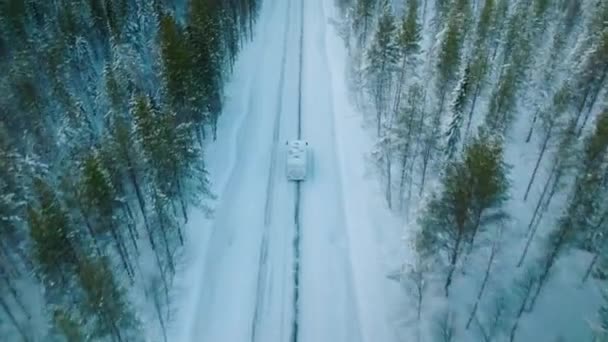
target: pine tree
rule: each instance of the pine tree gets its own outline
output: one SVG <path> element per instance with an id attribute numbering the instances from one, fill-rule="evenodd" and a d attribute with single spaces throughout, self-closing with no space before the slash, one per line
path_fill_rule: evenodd
<path id="1" fill-rule="evenodd" d="M 370 78 L 370 82 L 369 89 L 372 95 L 375 106 L 376 114 L 376 133 L 379 138 L 381 135 L 381 129 L 386 112 L 386 107 L 388 104 L 387 94 L 391 94 L 393 77 L 399 57 L 399 49 L 396 39 L 396 28 L 394 18 L 391 12 L 392 10 L 387 0 L 385 0 L 383 7 L 383 13 L 379 20 L 374 39 L 367 53 L 368 64 L 367 71 Z"/>
<path id="2" fill-rule="evenodd" d="M 489 41 L 492 35 L 496 21 L 495 17 L 496 7 L 494 0 L 486 0 L 485 2 L 477 24 L 475 41 L 471 59 L 467 66 L 469 71 L 467 79 L 470 88 L 475 90 L 464 93 L 465 99 L 468 99 L 471 95 L 471 107 L 468 115 L 467 122 L 464 134 L 464 140 L 467 140 L 478 98 L 481 92 L 490 68 L 488 63 L 489 55 Z"/>
<path id="3" fill-rule="evenodd" d="M 120 257 L 123 268 L 130 278 L 134 279 L 134 271 L 129 256 L 130 254 L 123 236 L 120 231 L 121 226 L 126 228 L 125 220 L 121 220 L 118 210 L 119 203 L 116 199 L 116 194 L 112 184 L 107 170 L 103 167 L 102 162 L 97 151 L 93 151 L 90 155 L 86 156 L 82 164 L 82 175 L 80 195 L 81 199 L 84 203 L 86 213 L 93 222 L 93 234 L 102 236 L 108 234 L 113 242 L 117 252 Z"/>
<path id="4" fill-rule="evenodd" d="M 120 342 L 123 341 L 133 340 L 137 322 L 135 320 L 124 298 L 124 290 L 117 284 L 109 263 L 106 259 L 92 260 L 84 260 L 80 268 L 78 276 L 86 297 L 82 305 L 83 312 L 94 317 L 93 337 L 97 339 L 109 337 Z"/>
<path id="5" fill-rule="evenodd" d="M 437 95 L 439 100 L 438 111 L 440 114 L 443 109 L 444 103 L 447 93 L 453 86 L 453 84 L 456 80 L 462 57 L 462 49 L 466 30 L 467 14 L 469 11 L 469 4 L 468 0 L 457 0 L 454 7 L 450 11 L 448 20 L 444 29 L 440 43 L 436 67 L 438 73 L 436 81 Z"/>
<path id="6" fill-rule="evenodd" d="M 448 163 L 442 181 L 442 192 L 431 199 L 420 219 L 421 230 L 418 240 L 418 248 L 421 253 L 428 256 L 431 251 L 445 250 L 448 257 L 448 269 L 444 289 L 447 297 L 456 265 L 464 248 L 468 244 L 470 250 L 480 229 L 485 228 L 503 219 L 504 215 L 501 208 L 506 197 L 507 188 L 506 171 L 502 161 L 502 148 L 500 143 L 490 138 L 486 133 L 482 132 L 466 149 L 463 158 Z"/>
<path id="7" fill-rule="evenodd" d="M 463 109 L 466 104 L 465 102 L 470 89 L 469 80 L 469 69 L 465 68 L 462 76 L 455 90 L 455 94 L 453 102 L 451 105 L 451 110 L 452 116 L 448 130 L 446 134 L 447 136 L 446 151 L 447 159 L 450 160 L 454 157 L 458 149 L 458 145 L 461 139 L 461 132 L 464 119 L 463 116 Z"/>
<path id="8" fill-rule="evenodd" d="M 407 69 L 411 67 L 413 56 L 419 52 L 420 48 L 420 41 L 421 37 L 420 33 L 421 29 L 418 19 L 418 0 L 413 0 L 408 2 L 407 15 L 404 16 L 398 33 L 397 42 L 400 49 L 400 56 L 402 63 L 400 73 L 400 78 L 397 84 L 397 89 L 395 98 L 394 111 L 396 116 L 398 111 L 401 110 L 401 105 L 402 89 L 406 79 Z"/>
<path id="9" fill-rule="evenodd" d="M 127 119 L 116 114 L 109 122 L 108 143 L 104 145 L 105 150 L 104 155 L 111 156 L 111 160 L 107 164 L 114 165 L 120 174 L 115 175 L 116 178 L 125 177 L 135 193 L 139 207 L 146 229 L 150 230 L 148 221 L 145 196 L 146 192 L 144 181 L 146 177 L 146 171 L 143 166 L 142 158 L 140 158 L 140 152 L 134 130 L 129 125 Z"/>
<path id="10" fill-rule="evenodd" d="M 441 34 L 441 39 L 436 63 L 437 75 L 435 79 L 435 85 L 438 102 L 438 105 L 431 119 L 431 125 L 432 129 L 425 138 L 426 141 L 422 156 L 423 160 L 422 179 L 421 178 L 420 194 L 424 189 L 427 173 L 435 152 L 440 149 L 441 129 L 445 101 L 448 93 L 454 86 L 462 58 L 461 53 L 466 30 L 467 14 L 469 10 L 469 4 L 468 0 L 457 0 L 449 13 L 445 27 Z"/>
<path id="11" fill-rule="evenodd" d="M 354 22 L 355 30 L 359 35 L 358 42 L 360 47 L 362 47 L 366 44 L 372 22 L 375 6 L 376 8 L 376 0 L 355 0 L 355 7 L 356 5 Z"/>
<path id="12" fill-rule="evenodd" d="M 107 24 L 112 35 L 116 38 L 120 38 L 124 30 L 124 27 L 127 21 L 128 9 L 128 0 L 104 0 L 105 5 L 107 20 Z"/>
<path id="13" fill-rule="evenodd" d="M 510 65 L 505 67 L 502 76 L 499 80 L 497 85 L 492 95 L 488 113 L 485 119 L 485 124 L 488 129 L 498 135 L 504 136 L 514 119 L 514 108 L 516 104 L 516 94 L 518 83 L 516 66 Z"/>
<path id="14" fill-rule="evenodd" d="M 217 139 L 217 123 L 222 110 L 223 102 L 223 67 L 226 57 L 226 53 L 221 43 L 221 8 L 218 2 L 211 2 L 204 0 L 193 0 L 190 4 L 190 15 L 188 25 L 188 45 L 191 50 L 191 56 L 194 67 L 192 75 L 194 84 L 202 89 L 202 95 L 196 97 L 204 106 L 206 118 L 205 124 L 211 124 L 213 132 L 213 139 Z"/>
<path id="15" fill-rule="evenodd" d="M 78 342 L 85 341 L 85 337 L 81 329 L 82 322 L 78 322 L 78 319 L 73 317 L 74 315 L 69 313 L 65 310 L 60 309 L 56 309 L 53 314 L 53 322 L 56 328 L 59 332 L 64 337 L 67 342 Z"/>
<path id="16" fill-rule="evenodd" d="M 173 17 L 168 14 L 161 16 L 160 23 L 159 35 L 161 42 L 161 50 L 164 67 L 163 72 L 165 83 L 165 87 L 171 107 L 180 114 L 182 122 L 202 123 L 202 117 L 195 117 L 192 108 L 195 104 L 191 102 L 193 97 L 194 90 L 191 76 L 194 69 L 189 54 L 185 35 Z"/>
<path id="17" fill-rule="evenodd" d="M 606 79 L 608 75 L 608 28 L 606 28 L 606 22 L 608 22 L 608 5 L 604 2 L 600 2 L 588 29 L 589 33 L 587 38 L 588 46 L 583 52 L 578 63 L 576 73 L 576 85 L 578 90 L 575 94 L 577 104 L 578 102 L 577 120 L 580 121 L 578 135 L 581 135 L 604 88 L 605 90 Z"/>
<path id="18" fill-rule="evenodd" d="M 28 215 L 34 255 L 39 268 L 40 274 L 46 286 L 53 289 L 60 289 L 70 283 L 68 277 L 76 271 L 79 263 L 79 257 L 76 249 L 75 230 L 71 225 L 68 215 L 51 187 L 44 181 L 38 178 L 33 181 L 38 198 L 38 208 L 30 206 L 28 210 Z"/>
<path id="19" fill-rule="evenodd" d="M 15 273 L 20 274 L 29 262 L 29 258 L 24 258 L 23 254 L 20 250 L 23 242 L 27 237 L 25 231 L 26 220 L 24 218 L 24 212 L 26 208 L 26 203 L 30 198 L 28 182 L 28 178 L 36 171 L 41 170 L 33 170 L 28 166 L 24 157 L 14 148 L 4 124 L 0 121 L 0 228 L 0 250 L 4 251 L 3 259 L 6 265 Z M 15 260 L 15 256 L 20 256 L 20 259 Z"/>
<path id="20" fill-rule="evenodd" d="M 395 148 L 400 159 L 400 164 L 401 173 L 399 183 L 399 191 L 400 209 L 404 209 L 404 202 L 410 204 L 414 164 L 418 153 L 417 148 L 418 138 L 421 132 L 424 118 L 424 112 L 422 107 L 423 97 L 423 92 L 420 85 L 414 84 L 409 88 L 407 96 L 407 103 L 401 110 L 397 116 L 393 130 Z M 408 184 L 408 191 L 407 198 L 404 194 L 407 180 Z"/>

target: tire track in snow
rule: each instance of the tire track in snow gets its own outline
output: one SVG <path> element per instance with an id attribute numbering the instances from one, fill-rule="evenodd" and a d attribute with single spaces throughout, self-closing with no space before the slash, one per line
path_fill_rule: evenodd
<path id="1" fill-rule="evenodd" d="M 301 339 L 308 341 L 345 341 L 356 342 L 363 341 L 360 326 L 360 304 L 356 295 L 349 244 L 349 233 L 346 221 L 342 183 L 335 133 L 332 72 L 329 65 L 326 28 L 327 20 L 323 0 L 307 1 L 304 15 L 307 34 L 304 41 L 305 49 L 303 92 L 303 106 L 307 111 L 302 123 L 311 144 L 319 147 L 315 154 L 315 182 L 309 182 L 301 195 L 303 228 L 307 234 L 300 237 L 302 241 L 302 286 Z M 320 281 L 328 284 L 320 285 Z"/>
<path id="2" fill-rule="evenodd" d="M 235 140 L 236 142 L 231 149 L 228 158 L 228 173 L 219 184 L 223 203 L 229 198 L 230 190 L 238 180 L 238 161 L 246 157 L 240 147 L 246 145 L 248 127 L 253 126 L 251 121 L 256 120 L 256 112 L 251 110 L 255 108 L 260 99 L 256 91 L 265 78 L 264 74 L 265 68 L 261 67 L 271 56 L 272 50 L 280 50 L 272 47 L 274 24 L 282 11 L 279 5 L 285 0 L 273 0 L 264 2 L 259 23 L 256 28 L 258 40 L 251 43 L 255 51 L 249 61 L 243 66 L 244 70 L 253 70 L 239 95 L 243 99 L 235 99 L 241 103 L 233 111 L 242 112 L 237 118 L 237 124 L 229 128 L 230 136 L 226 141 Z M 186 326 L 190 327 L 187 337 L 189 341 L 223 341 L 221 340 L 231 341 L 235 339 L 204 338 L 200 335 L 207 336 L 206 332 L 211 331 L 211 336 L 217 336 L 217 320 L 207 319 L 215 316 L 214 312 L 207 307 L 213 307 L 213 301 L 223 297 L 216 295 L 219 284 L 215 283 L 215 275 L 220 256 L 212 246 L 219 244 L 225 244 L 232 245 L 235 233 L 232 224 L 216 230 L 218 216 L 214 217 L 213 230 L 205 242 L 205 250 L 201 268 L 201 279 L 196 286 L 201 289 L 197 292 L 193 312 L 198 312 L 198 316 L 192 315 L 192 322 Z M 250 328 L 249 319 L 244 322 L 245 338 L 247 338 L 247 333 L 245 329 Z M 247 287 L 239 289 L 239 291 L 248 292 L 250 284 L 242 284 Z M 254 279 L 251 284 L 251 289 L 254 294 L 256 284 Z M 253 316 L 255 309 L 254 307 L 251 313 L 246 313 L 249 317 Z M 239 326 L 234 326 L 235 330 L 241 330 Z M 202 318 L 203 322 L 196 324 Z M 246 311 L 250 310 L 245 307 Z M 217 209 L 214 213 L 218 213 Z M 224 322 L 228 321 L 224 318 Z"/>
<path id="3" fill-rule="evenodd" d="M 331 136 L 334 140 L 333 159 L 336 163 L 338 179 L 337 185 L 339 192 L 339 205 L 342 216 L 342 223 L 343 236 L 345 240 L 344 249 L 345 254 L 346 270 L 349 285 L 347 290 L 350 294 L 353 312 L 352 315 L 355 321 L 353 325 L 357 331 L 353 331 L 354 336 L 353 340 L 362 341 L 363 337 L 361 330 L 360 306 L 357 293 L 353 267 L 353 261 L 351 256 L 351 252 L 349 231 L 347 225 L 347 214 L 344 204 L 344 198 L 343 183 L 341 165 L 338 161 L 338 153 L 337 149 L 339 144 L 335 128 L 335 110 L 333 96 L 328 96 L 331 116 L 329 123 L 331 130 Z M 334 76 L 330 67 L 326 40 L 327 34 L 325 25 L 321 25 L 322 29 L 322 41 L 321 46 L 323 51 L 322 55 L 323 65 L 327 72 L 327 77 L 330 85 Z M 319 7 L 319 12 L 322 19 L 326 22 L 328 18 L 326 15 L 325 6 L 326 2 L 323 0 L 317 0 Z"/>
<path id="4" fill-rule="evenodd" d="M 261 246 L 257 284 L 255 308 L 254 314 L 251 325 L 251 342 L 257 341 L 258 326 L 262 317 L 261 313 L 264 308 L 264 303 L 266 296 L 267 283 L 269 278 L 268 273 L 268 232 L 271 221 L 272 207 L 274 196 L 274 181 L 276 170 L 276 164 L 278 144 L 279 132 L 283 102 L 283 95 L 285 80 L 285 73 L 287 58 L 287 43 L 291 25 L 288 20 L 291 7 L 292 1 L 288 0 L 286 15 L 287 25 L 283 39 L 283 47 L 278 89 L 277 93 L 278 97 L 273 130 L 272 150 L 266 189 L 266 197 L 264 219 L 264 229 Z"/>
<path id="5" fill-rule="evenodd" d="M 294 255 L 294 288 L 293 311 L 292 333 L 290 340 L 292 342 L 298 342 L 299 316 L 299 290 L 300 268 L 300 237 L 301 233 L 300 224 L 300 204 L 301 186 L 300 182 L 296 182 L 296 187 L 294 217 L 295 230 L 293 243 Z M 298 93 L 297 126 L 297 135 L 298 139 L 302 139 L 302 85 L 303 53 L 304 21 L 304 0 L 300 0 L 300 26 L 299 49 Z"/>

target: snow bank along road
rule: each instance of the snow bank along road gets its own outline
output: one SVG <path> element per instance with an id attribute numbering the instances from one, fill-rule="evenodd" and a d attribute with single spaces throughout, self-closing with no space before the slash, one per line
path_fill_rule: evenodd
<path id="1" fill-rule="evenodd" d="M 244 101 L 240 105 L 246 112 L 237 140 L 238 152 L 216 209 L 212 233 L 206 246 L 198 296 L 189 341 L 233 342 L 246 341 L 312 341 L 317 342 L 360 341 L 357 303 L 353 288 L 352 266 L 349 257 L 347 230 L 345 224 L 342 193 L 333 122 L 332 83 L 327 57 L 325 29 L 327 25 L 323 0 L 266 0 L 263 4 L 258 33 L 241 73 L 249 73 L 252 77 L 240 85 L 243 96 L 228 101 Z M 285 175 L 285 140 L 301 137 L 309 142 L 314 158 L 308 180 L 300 184 L 288 182 Z"/>

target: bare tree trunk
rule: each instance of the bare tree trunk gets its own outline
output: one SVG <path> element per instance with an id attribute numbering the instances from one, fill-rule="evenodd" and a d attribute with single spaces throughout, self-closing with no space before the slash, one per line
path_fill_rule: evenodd
<path id="1" fill-rule="evenodd" d="M 406 211 L 406 215 L 409 221 L 409 218 L 410 206 L 412 194 L 413 186 L 413 178 L 412 176 L 415 163 L 415 162 L 414 158 L 410 163 L 409 172 L 410 177 L 409 178 L 408 187 L 407 204 Z"/>
<path id="2" fill-rule="evenodd" d="M 535 112 L 528 134 L 525 141 L 527 144 L 531 140 L 531 136 L 532 136 L 535 125 L 536 122 L 538 118 L 539 111 L 538 108 Z"/>
<path id="3" fill-rule="evenodd" d="M 531 298 L 530 304 L 525 310 L 529 312 L 532 311 L 535 305 L 536 301 L 548 279 L 551 270 L 554 265 L 556 260 L 565 240 L 565 231 L 562 229 L 559 234 L 555 243 L 552 249 L 545 262 L 542 274 L 539 278 L 538 285 L 534 294 Z"/>
<path id="4" fill-rule="evenodd" d="M 537 174 L 540 164 L 544 155 L 546 151 L 549 140 L 550 140 L 553 126 L 553 123 L 552 123 L 544 137 L 540 152 L 538 157 L 530 180 L 527 186 L 524 196 L 524 201 L 526 201 L 533 183 Z"/>
<path id="5" fill-rule="evenodd" d="M 455 242 L 455 246 L 452 252 L 450 260 L 450 264 L 444 287 L 445 295 L 447 298 L 449 295 L 449 288 L 452 282 L 452 278 L 456 267 L 456 263 L 458 258 L 460 246 L 462 239 L 462 231 L 460 228 Z"/>
<path id="6" fill-rule="evenodd" d="M 433 141 L 437 135 L 437 131 L 440 129 L 441 115 L 445 101 L 446 93 L 444 90 L 439 104 L 438 110 L 433 119 L 432 130 L 431 136 L 427 138 L 425 144 L 425 148 L 423 156 L 423 169 L 421 182 L 420 189 L 420 196 L 424 189 L 426 177 L 426 174 L 430 160 L 432 157 L 432 147 Z"/>
<path id="7" fill-rule="evenodd" d="M 139 250 L 137 242 L 137 238 L 139 237 L 135 228 L 135 226 L 132 220 L 129 220 L 129 222 L 125 222 L 128 230 L 130 240 L 132 245 L 133 245 L 135 252 L 136 255 L 139 256 Z"/>
<path id="8" fill-rule="evenodd" d="M 199 123 L 194 126 L 194 134 L 196 138 L 200 148 L 203 149 L 204 147 L 204 142 L 203 144 L 204 138 L 204 125 Z"/>
<path id="9" fill-rule="evenodd" d="M 174 274 L 175 272 L 175 268 L 173 260 L 173 256 L 170 250 L 169 243 L 166 230 L 167 228 L 165 222 L 164 215 L 161 208 L 160 208 L 158 203 L 155 205 L 157 213 L 161 234 L 163 240 L 168 263 L 171 273 Z"/>
<path id="10" fill-rule="evenodd" d="M 552 179 L 557 166 L 557 162 L 555 162 L 548 178 L 544 185 L 543 190 L 535 208 L 533 215 L 529 223 L 527 231 L 529 235 L 524 249 L 517 264 L 517 267 L 521 267 L 527 255 L 529 247 L 534 238 L 542 217 L 542 212 L 539 213 L 539 210 L 543 205 L 544 200 L 548 189 Z"/>
<path id="11" fill-rule="evenodd" d="M 17 291 L 8 277 L 3 268 L 0 268 L 0 274 L 2 274 L 2 277 L 13 298 L 15 302 L 19 307 L 27 318 L 28 320 L 32 319 L 30 314 L 26 308 Z"/>
<path id="12" fill-rule="evenodd" d="M 515 335 L 518 327 L 519 321 L 525 309 L 526 303 L 528 297 L 526 296 L 522 301 L 522 302 L 519 307 L 516 314 L 515 322 L 512 327 L 510 333 L 509 338 L 510 342 L 513 342 L 515 339 Z M 528 294 L 529 296 L 529 291 Z"/>
<path id="13" fill-rule="evenodd" d="M 212 125 L 213 141 L 216 141 L 217 139 L 218 120 L 217 114 L 215 114 L 213 119 L 212 121 Z"/>
<path id="14" fill-rule="evenodd" d="M 188 221 L 187 206 L 185 201 L 183 192 L 183 188 L 181 184 L 181 180 L 176 176 L 176 181 L 177 185 L 178 193 L 180 200 L 181 207 L 182 213 L 184 219 L 184 223 L 187 223 Z M 183 246 L 183 239 L 181 236 L 181 232 L 180 235 L 180 240 Z"/>
<path id="15" fill-rule="evenodd" d="M 452 312 L 447 311 L 441 314 L 443 315 L 439 319 L 438 326 L 440 333 L 440 340 L 443 342 L 453 342 L 455 335 L 455 331 Z"/>
<path id="16" fill-rule="evenodd" d="M 9 307 L 3 298 L 0 295 L 0 305 L 11 322 L 21 336 L 24 342 L 26 342 L 30 341 L 30 339 L 24 330 L 19 324 Z"/>
<path id="17" fill-rule="evenodd" d="M 168 285 L 165 272 L 162 266 L 162 263 L 159 255 L 158 252 L 154 251 L 154 253 L 161 280 L 162 280 L 164 290 L 166 298 L 169 298 Z M 150 238 L 153 242 L 153 239 L 151 235 Z"/>
<path id="18" fill-rule="evenodd" d="M 116 324 L 116 322 L 110 317 L 108 317 L 108 314 L 104 313 L 99 313 L 105 318 L 106 322 L 111 328 L 113 332 L 113 339 L 115 338 L 118 342 L 122 342 L 123 340 L 122 336 L 121 335 L 120 330 Z"/>
<path id="19" fill-rule="evenodd" d="M 79 205 L 79 210 L 87 228 L 87 230 L 93 242 L 94 249 L 97 254 L 97 256 L 102 256 L 103 254 L 99 246 L 98 240 L 96 235 L 88 219 L 88 217 L 81 207 Z"/>
<path id="20" fill-rule="evenodd" d="M 15 277 L 20 277 L 24 274 L 20 271 L 17 266 L 18 264 L 16 260 L 14 260 L 12 253 L 8 251 L 8 249 L 4 240 L 0 238 L 0 256 L 2 256 L 4 260 L 1 265 L 5 265 L 5 271 L 11 275 Z M 12 248 L 15 249 L 19 252 L 19 248 Z"/>
<path id="21" fill-rule="evenodd" d="M 151 232 L 148 220 L 146 213 L 146 206 L 142 191 L 138 181 L 135 173 L 131 165 L 131 161 L 128 161 L 128 169 L 129 177 L 133 186 L 135 190 L 143 220 L 144 220 L 144 224 L 149 235 L 151 234 Z M 151 243 L 153 249 L 155 247 L 153 243 Z"/>
<path id="22" fill-rule="evenodd" d="M 594 106 L 600 93 L 603 89 L 602 85 L 603 85 L 605 79 L 607 74 L 608 74 L 608 64 L 607 62 L 604 68 L 603 72 L 596 90 L 595 91 L 593 95 L 589 105 L 588 104 L 588 109 L 585 115 L 582 123 L 577 133 L 577 137 L 581 135 L 583 130 L 587 123 Z M 579 115 L 580 117 L 580 112 Z"/>
<path id="23" fill-rule="evenodd" d="M 579 121 L 585 106 L 590 91 L 589 86 L 587 86 L 581 103 L 580 103 L 578 108 L 576 117 L 575 121 L 577 125 Z"/>
<path id="24" fill-rule="evenodd" d="M 475 217 L 474 226 L 473 224 L 471 236 L 469 240 L 469 245 L 467 251 L 467 255 L 469 255 L 472 251 L 476 236 L 479 230 L 482 215 L 483 215 L 484 210 L 482 209 L 483 210 L 478 210 Z"/>
<path id="25" fill-rule="evenodd" d="M 114 223 L 110 223 L 110 231 L 115 244 L 116 249 L 119 254 L 121 261 L 125 270 L 126 271 L 131 283 L 135 282 L 134 281 L 134 276 L 132 268 L 128 259 L 128 254 L 117 231 L 116 227 Z"/>
<path id="26" fill-rule="evenodd" d="M 377 105 L 376 109 L 377 133 L 377 137 L 380 137 L 381 135 L 381 120 L 382 114 L 378 104 Z M 379 101 L 377 98 L 376 101 Z M 375 96 L 378 97 L 378 96 L 379 95 Z"/>
<path id="27" fill-rule="evenodd" d="M 474 321 L 476 324 L 482 336 L 484 342 L 490 342 L 492 341 L 489 334 L 485 330 L 481 323 L 476 315 L 474 317 Z"/>
<path id="28" fill-rule="evenodd" d="M 405 182 L 406 171 L 408 158 L 407 156 L 407 152 L 402 154 L 401 161 L 401 171 L 399 187 L 399 209 L 403 211 L 404 199 L 404 195 L 403 197 Z"/>
<path id="29" fill-rule="evenodd" d="M 472 123 L 472 119 L 476 105 L 477 100 L 480 93 L 481 89 L 480 83 L 478 82 L 475 90 L 472 102 L 467 121 L 467 123 L 464 135 L 463 142 L 466 143 L 470 129 L 471 123 Z"/>
<path id="30" fill-rule="evenodd" d="M 590 263 L 587 268 L 581 283 L 585 283 L 588 279 L 591 274 L 593 269 L 599 258 L 599 253 L 595 253 Z"/>
<path id="31" fill-rule="evenodd" d="M 397 89 L 395 99 L 393 111 L 395 116 L 397 115 L 400 108 L 400 104 L 402 95 L 402 90 L 403 84 L 405 80 L 406 71 L 407 63 L 407 57 L 404 53 L 401 69 L 400 77 L 399 81 L 397 85 Z"/>
<path id="32" fill-rule="evenodd" d="M 481 287 L 479 291 L 473 308 L 471 312 L 468 320 L 466 324 L 466 329 L 469 329 L 471 323 L 476 314 L 478 307 L 480 301 L 486 287 L 489 277 L 491 270 L 492 265 L 498 248 L 499 239 L 497 238 L 494 242 L 491 251 L 490 257 L 488 262 L 486 268 L 483 281 Z"/>
<path id="33" fill-rule="evenodd" d="M 162 313 L 161 306 L 161 302 L 159 296 L 159 294 L 156 287 L 153 286 L 152 289 L 153 295 L 152 293 L 154 305 L 162 332 L 163 336 L 163 341 L 166 342 L 168 341 L 167 337 L 166 328 Z"/>
<path id="34" fill-rule="evenodd" d="M 127 214 L 128 218 L 132 226 L 135 221 L 135 220 L 133 212 L 128 202 L 126 201 L 121 204 L 123 204 L 122 207 L 126 214 Z M 137 230 L 135 228 L 133 233 L 135 237 L 139 238 L 139 234 Z"/>
<path id="35" fill-rule="evenodd" d="M 386 166 L 387 180 L 385 192 L 387 203 L 389 209 L 392 209 L 392 192 L 391 188 L 392 182 L 392 172 L 391 167 L 392 169 L 391 161 L 390 152 L 386 150 Z"/>
<path id="36" fill-rule="evenodd" d="M 423 165 L 421 182 L 419 190 L 419 195 L 420 197 L 423 193 L 424 189 L 426 180 L 426 174 L 430 157 L 431 152 L 430 151 L 430 147 L 425 147 L 425 150 L 423 156 Z"/>
<path id="37" fill-rule="evenodd" d="M 519 321 L 524 312 L 526 308 L 526 304 L 536 281 L 534 276 L 531 271 L 527 271 L 527 273 L 523 276 L 525 277 L 520 285 L 520 288 L 523 292 L 521 299 L 521 303 L 516 313 L 515 317 L 515 321 L 511 329 L 510 334 L 510 342 L 514 342 L 516 332 L 518 327 Z"/>

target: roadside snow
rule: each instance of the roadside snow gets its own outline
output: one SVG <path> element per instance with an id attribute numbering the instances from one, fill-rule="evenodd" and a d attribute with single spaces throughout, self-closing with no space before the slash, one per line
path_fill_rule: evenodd
<path id="1" fill-rule="evenodd" d="M 398 329 L 406 310 L 403 290 L 397 282 L 387 277 L 398 270 L 403 260 L 411 260 L 411 254 L 403 242 L 409 239 L 402 234 L 408 234 L 409 230 L 400 228 L 405 224 L 386 209 L 379 183 L 374 173 L 370 173 L 370 163 L 368 157 L 374 144 L 373 138 L 365 127 L 362 114 L 355 110 L 350 98 L 346 75 L 348 55 L 343 40 L 338 36 L 337 28 L 329 23 L 339 20 L 339 16 L 332 0 L 318 0 L 324 2 L 325 20 L 321 25 L 327 26 L 325 33 L 325 45 L 330 74 L 336 146 L 342 193 L 353 276 L 353 286 L 359 310 L 359 322 L 363 341 L 394 341 L 403 340 L 404 336 L 399 336 Z"/>

